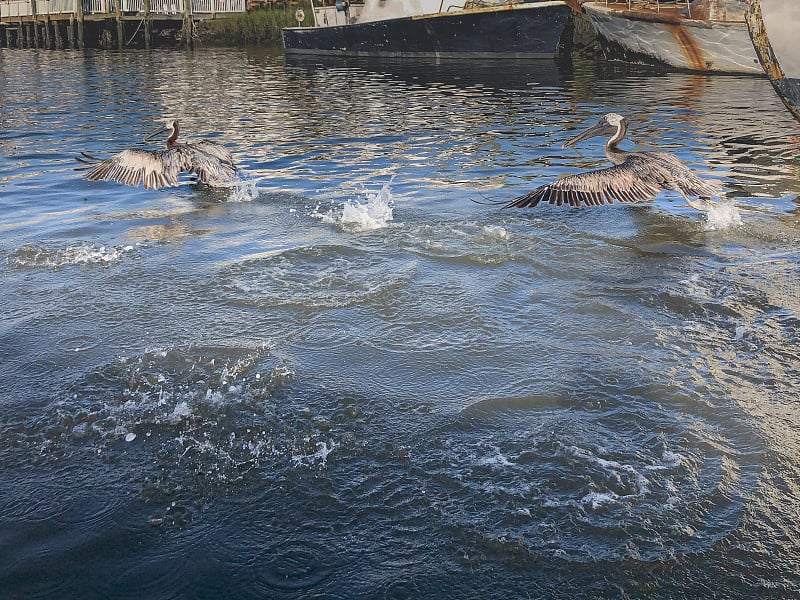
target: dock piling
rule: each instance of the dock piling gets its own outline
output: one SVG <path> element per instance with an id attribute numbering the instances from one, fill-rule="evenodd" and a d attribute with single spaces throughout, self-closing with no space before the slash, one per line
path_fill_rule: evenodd
<path id="1" fill-rule="evenodd" d="M 151 50 L 152 40 L 151 18 L 150 11 L 151 6 L 150 4 L 150 0 L 143 0 L 144 16 L 144 34 L 145 50 Z"/>

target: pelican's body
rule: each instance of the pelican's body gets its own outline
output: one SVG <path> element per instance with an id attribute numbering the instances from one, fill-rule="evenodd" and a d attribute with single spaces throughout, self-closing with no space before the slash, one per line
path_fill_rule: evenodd
<path id="1" fill-rule="evenodd" d="M 508 202 L 505 207 L 534 207 L 542 202 L 559 205 L 568 204 L 572 206 L 596 206 L 614 202 L 637 202 L 651 200 L 663 190 L 671 190 L 679 192 L 691 207 L 704 211 L 710 208 L 710 197 L 719 195 L 721 185 L 716 181 L 709 181 L 699 178 L 675 156 L 667 152 L 627 152 L 617 147 L 624 138 L 627 130 L 627 120 L 618 114 L 610 113 L 603 116 L 596 125 L 564 144 L 565 148 L 585 139 L 598 135 L 609 128 L 616 128 L 615 132 L 608 140 L 605 146 L 606 157 L 616 166 L 603 169 L 567 176 Z M 691 200 L 689 196 L 699 197 L 703 203 Z"/>
<path id="2" fill-rule="evenodd" d="M 197 177 L 199 181 L 210 186 L 221 186 L 236 176 L 236 167 L 229 151 L 220 144 L 206 140 L 190 143 L 178 143 L 179 128 L 178 121 L 169 121 L 167 126 L 144 138 L 148 140 L 163 132 L 169 132 L 166 142 L 166 149 L 152 150 L 127 149 L 105 160 L 97 159 L 85 153 L 78 161 L 91 166 L 91 170 L 86 174 L 86 178 L 92 181 L 103 180 L 113 181 L 137 187 L 140 183 L 148 190 L 177 185 L 180 173 L 187 172 Z"/>

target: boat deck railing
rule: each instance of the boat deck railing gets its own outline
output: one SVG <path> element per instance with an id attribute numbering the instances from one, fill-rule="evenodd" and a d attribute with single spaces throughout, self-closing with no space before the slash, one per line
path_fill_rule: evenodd
<path id="1" fill-rule="evenodd" d="M 691 9 L 690 0 L 605 0 L 605 4 L 626 4 L 629 10 L 637 8 L 655 9 L 659 13 L 662 5 L 668 5 L 673 7 L 679 4 L 685 3 L 688 15 L 691 19 Z"/>
<path id="2" fill-rule="evenodd" d="M 53 15 L 76 14 L 79 0 L 0 0 L 0 18 L 7 19 L 17 17 L 31 17 L 37 15 Z M 245 0 L 190 0 L 192 14 L 245 13 Z M 186 12 L 185 0 L 150 0 L 149 13 L 154 14 L 182 14 Z M 84 15 L 95 14 L 114 14 L 117 9 L 116 0 L 80 0 L 82 10 Z M 121 12 L 126 13 L 145 13 L 145 0 L 119 0 Z"/>

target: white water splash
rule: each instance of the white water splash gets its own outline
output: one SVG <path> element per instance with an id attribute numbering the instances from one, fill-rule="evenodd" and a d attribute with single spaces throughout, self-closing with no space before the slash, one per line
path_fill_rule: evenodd
<path id="1" fill-rule="evenodd" d="M 229 185 L 230 190 L 230 196 L 227 202 L 251 202 L 259 197 L 258 183 L 262 179 L 245 173 L 240 173 L 238 177 Z"/>
<path id="2" fill-rule="evenodd" d="M 313 464 L 318 463 L 323 467 L 327 466 L 327 458 L 337 445 L 331 440 L 330 447 L 327 442 L 316 442 L 315 451 L 307 454 L 293 454 L 291 458 L 295 465 L 299 466 L 300 465 L 312 466 Z"/>
<path id="3" fill-rule="evenodd" d="M 378 192 L 366 192 L 366 201 L 362 202 L 356 201 L 348 201 L 341 206 L 341 212 L 334 210 L 327 213 L 319 213 L 318 206 L 311 215 L 318 217 L 325 223 L 334 224 L 346 229 L 363 232 L 376 230 L 387 226 L 393 219 L 393 198 L 387 182 Z"/>
<path id="4" fill-rule="evenodd" d="M 717 231 L 724 230 L 728 228 L 742 225 L 742 221 L 740 213 L 732 201 L 721 201 L 714 204 L 706 214 L 707 221 L 705 227 L 705 231 Z"/>

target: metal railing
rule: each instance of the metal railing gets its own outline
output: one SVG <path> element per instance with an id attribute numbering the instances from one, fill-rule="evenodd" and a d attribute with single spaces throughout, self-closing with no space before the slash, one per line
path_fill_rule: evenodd
<path id="1" fill-rule="evenodd" d="M 74 13 L 76 9 L 76 0 L 37 0 L 35 6 L 35 13 L 41 15 L 48 15 L 68 13 Z M 0 17 L 7 18 L 25 16 L 30 16 L 34 14 L 33 6 L 30 0 L 0 0 Z"/>
<path id="2" fill-rule="evenodd" d="M 604 2 L 608 5 L 609 1 L 613 4 L 623 3 L 627 5 L 629 9 L 638 8 L 655 8 L 656 12 L 660 12 L 662 0 L 607 0 Z M 676 5 L 685 1 L 687 12 L 688 10 L 688 15 L 691 19 L 691 11 L 690 0 L 663 0 L 663 4 Z"/>
<path id="3" fill-rule="evenodd" d="M 3 0 L 0 4 L 0 18 L 4 19 L 30 15 L 30 2 L 26 0 Z"/>
<path id="4" fill-rule="evenodd" d="M 37 15 L 69 14 L 77 12 L 77 2 L 80 1 L 84 14 L 113 14 L 116 10 L 116 0 L 0 0 L 0 18 L 7 19 Z M 191 0 L 191 14 L 239 13 L 246 10 L 246 0 Z M 150 13 L 157 14 L 181 14 L 185 12 L 184 0 L 150 0 Z M 122 13 L 144 13 L 144 0 L 119 0 Z"/>

